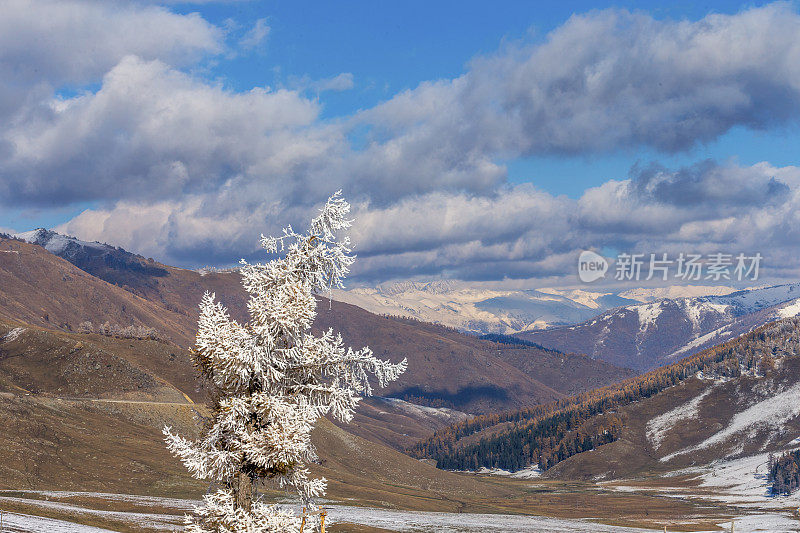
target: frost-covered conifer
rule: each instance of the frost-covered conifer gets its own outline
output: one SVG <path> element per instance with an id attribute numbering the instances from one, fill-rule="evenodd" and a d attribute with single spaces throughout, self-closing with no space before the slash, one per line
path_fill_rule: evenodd
<path id="1" fill-rule="evenodd" d="M 217 388 L 212 413 L 199 440 L 193 442 L 172 433 L 168 426 L 164 431 L 169 450 L 180 458 L 194 477 L 212 481 L 219 489 L 205 497 L 204 502 L 186 522 L 189 532 L 301 533 L 301 519 L 292 510 L 269 505 L 254 498 L 254 486 L 267 479 L 296 491 L 306 508 L 315 509 L 312 499 L 325 493 L 326 479 L 311 479 L 306 465 L 317 458 L 309 436 L 317 420 L 328 413 L 342 421 L 350 421 L 361 395 L 372 394 L 368 376 L 373 373 L 381 387 L 396 379 L 405 370 L 406 361 L 395 364 L 375 358 L 368 347 L 357 350 L 344 347 L 341 337 L 330 330 L 318 337 L 308 331 L 316 315 L 316 294 L 340 286 L 353 261 L 348 238 L 337 239 L 336 233 L 351 226 L 347 217 L 350 205 L 337 193 L 332 196 L 304 234 L 298 234 L 289 226 L 280 238 L 262 237 L 261 246 L 279 257 L 264 264 L 242 264 L 243 286 L 249 294 L 250 322 L 243 326 L 230 318 L 225 308 L 208 293 L 202 298 L 194 358 L 197 367 Z M 316 531 L 319 521 L 310 518 L 302 533 Z"/>

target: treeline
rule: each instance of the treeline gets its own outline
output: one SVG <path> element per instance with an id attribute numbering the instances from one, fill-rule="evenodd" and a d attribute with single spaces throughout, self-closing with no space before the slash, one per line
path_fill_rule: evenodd
<path id="1" fill-rule="evenodd" d="M 800 487 L 800 450 L 793 450 L 777 458 L 770 454 L 768 465 L 768 482 L 771 483 L 771 493 L 774 495 L 789 495 Z"/>
<path id="2" fill-rule="evenodd" d="M 562 354 L 563 352 L 545 347 L 540 344 L 510 335 L 495 333 L 490 333 L 479 336 L 480 340 L 485 340 L 501 344 L 510 345 L 516 345 L 528 347 L 533 347 L 543 351 L 551 353 Z"/>
<path id="3" fill-rule="evenodd" d="M 791 318 L 767 324 L 747 334 L 669 365 L 617 384 L 597 389 L 548 404 L 503 413 L 482 415 L 439 430 L 431 437 L 412 446 L 408 451 L 414 457 L 435 459 L 440 468 L 458 470 L 473 470 L 481 467 L 498 468 L 514 471 L 535 464 L 544 470 L 571 456 L 617 439 L 625 422 L 614 411 L 629 404 L 652 396 L 701 372 L 708 377 L 738 377 L 744 374 L 762 374 L 773 370 L 776 358 L 800 353 L 799 319 Z M 499 424 L 507 424 L 509 428 L 474 443 L 461 446 L 458 441 Z"/>
<path id="4" fill-rule="evenodd" d="M 91 321 L 85 321 L 78 325 L 78 333 L 86 333 L 88 334 L 95 333 L 106 336 L 128 339 L 148 340 L 162 340 L 155 328 L 132 325 L 123 327 L 115 324 L 110 324 L 108 321 L 95 327 Z"/>

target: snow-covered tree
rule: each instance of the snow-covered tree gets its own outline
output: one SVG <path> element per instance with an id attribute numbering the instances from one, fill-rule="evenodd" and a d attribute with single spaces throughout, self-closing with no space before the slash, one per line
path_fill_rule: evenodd
<path id="1" fill-rule="evenodd" d="M 251 320 L 243 325 L 231 319 L 226 309 L 208 292 L 202 299 L 194 360 L 201 373 L 213 383 L 215 391 L 212 414 L 197 441 L 191 441 L 172 433 L 168 426 L 164 432 L 169 450 L 180 458 L 194 477 L 212 481 L 217 487 L 186 521 L 189 532 L 301 533 L 301 518 L 291 510 L 264 503 L 254 496 L 254 487 L 267 480 L 296 491 L 305 507 L 316 510 L 313 499 L 325 493 L 326 479 L 311 479 L 307 465 L 317 457 L 309 436 L 319 418 L 329 414 L 342 421 L 350 421 L 361 396 L 372 394 L 368 376 L 372 373 L 382 387 L 405 371 L 406 361 L 395 364 L 375 358 L 368 347 L 357 350 L 345 347 L 341 338 L 330 330 L 317 337 L 309 331 L 316 314 L 317 295 L 339 286 L 354 260 L 347 237 L 338 240 L 337 233 L 352 224 L 346 217 L 351 206 L 337 192 L 329 199 L 306 233 L 298 234 L 289 226 L 280 238 L 262 237 L 261 246 L 278 257 L 264 264 L 241 263 L 242 284 L 250 297 L 248 305 Z M 317 531 L 318 519 L 308 519 L 302 533 Z"/>

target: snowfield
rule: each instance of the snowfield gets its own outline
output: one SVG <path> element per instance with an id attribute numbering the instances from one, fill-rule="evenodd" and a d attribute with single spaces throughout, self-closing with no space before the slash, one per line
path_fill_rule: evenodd
<path id="1" fill-rule="evenodd" d="M 90 517 L 103 517 L 130 523 L 144 530 L 162 531 L 167 530 L 175 530 L 177 523 L 182 522 L 182 516 L 162 514 L 131 512 L 122 512 L 92 509 L 68 503 L 54 501 L 30 499 L 4 496 L 0 496 L 0 507 L 5 502 L 23 504 L 49 510 L 61 511 L 67 514 L 75 514 Z M 86 531 L 94 531 L 94 528 Z"/>
<path id="2" fill-rule="evenodd" d="M 723 443 L 735 436 L 740 437 L 753 437 L 758 430 L 771 428 L 778 429 L 788 421 L 800 415 L 800 382 L 786 390 L 753 405 L 735 415 L 726 427 L 699 444 L 679 450 L 660 459 L 664 463 L 677 456 Z"/>
<path id="3" fill-rule="evenodd" d="M 400 532 L 439 533 L 541 533 L 550 532 L 579 533 L 627 533 L 650 532 L 655 530 L 610 526 L 596 523 L 589 520 L 565 520 L 552 518 L 515 515 L 423 512 L 404 511 L 325 504 L 331 524 L 344 522 L 389 529 Z M 23 502 L 29 505 L 37 505 L 45 509 L 82 513 L 88 516 L 105 517 L 125 521 L 145 530 L 170 531 L 183 530 L 175 523 L 182 520 L 180 516 L 159 514 L 117 512 L 83 508 L 76 505 L 61 502 L 22 498 L 0 497 L 0 507 L 3 501 Z M 3 533 L 39 533 L 44 530 L 50 533 L 105 533 L 109 530 L 86 526 L 69 522 L 19 514 L 11 515 L 4 513 L 4 523 L 7 527 Z M 28 494 L 56 498 L 66 498 L 78 496 L 98 498 L 108 501 L 120 501 L 174 507 L 178 510 L 188 511 L 201 502 L 197 501 L 165 498 L 155 498 L 129 495 L 82 492 L 24 491 Z"/>
<path id="4" fill-rule="evenodd" d="M 605 525 L 586 519 L 562 519 L 534 516 L 404 511 L 339 505 L 325 503 L 330 523 L 348 523 L 371 526 L 406 533 L 653 533 L 664 529 L 646 529 Z M 763 467 L 766 463 L 766 455 L 719 463 L 708 467 L 688 469 L 676 473 L 695 473 L 703 479 L 703 487 L 714 489 L 714 498 L 753 508 L 754 514 L 734 518 L 735 532 L 740 533 L 771 532 L 776 533 L 800 531 L 800 521 L 776 511 L 800 504 L 800 495 L 772 498 L 766 496 Z M 112 518 L 125 521 L 144 530 L 181 531 L 179 516 L 162 514 L 130 513 L 89 509 L 66 503 L 32 499 L 14 498 L 27 504 L 39 504 L 46 509 L 82 512 L 91 516 Z M 59 520 L 18 513 L 3 513 L 4 533 L 109 533 L 110 530 Z M 15 491 L 28 493 L 32 496 L 55 498 L 86 497 L 171 508 L 177 511 L 189 511 L 200 502 L 192 500 L 87 492 L 37 491 Z M 677 496 L 667 486 L 655 489 L 671 496 Z M 623 492 L 642 489 L 616 485 L 615 489 Z M 730 531 L 730 522 L 720 522 L 719 527 L 725 531 Z M 693 494 L 685 494 L 691 497 L 709 497 Z M 765 510 L 758 514 L 756 508 Z"/>
<path id="5" fill-rule="evenodd" d="M 3 512 L 2 517 L 3 533 L 39 533 L 43 532 L 52 533 L 114 533 L 110 530 L 104 529 L 64 521 L 24 514 L 9 513 Z"/>
<path id="6" fill-rule="evenodd" d="M 800 297 L 798 299 L 786 306 L 776 311 L 779 318 L 787 318 L 794 317 L 800 315 Z"/>

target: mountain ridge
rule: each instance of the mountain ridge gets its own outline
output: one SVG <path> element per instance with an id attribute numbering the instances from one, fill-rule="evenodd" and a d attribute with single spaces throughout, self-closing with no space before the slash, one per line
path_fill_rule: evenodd
<path id="1" fill-rule="evenodd" d="M 555 328 L 549 330 L 521 332 L 514 336 L 554 349 L 585 353 L 592 357 L 639 370 L 649 370 L 737 336 L 774 319 L 797 315 L 800 311 L 792 306 L 800 297 L 800 282 L 739 291 L 724 295 L 659 300 L 610 310 L 580 324 Z"/>
<path id="2" fill-rule="evenodd" d="M 330 328 L 341 332 L 345 342 L 357 348 L 366 345 L 381 357 L 394 360 L 409 359 L 409 371 L 381 394 L 438 407 L 445 407 L 472 413 L 552 400 L 577 389 L 581 390 L 627 377 L 630 371 L 574 354 L 559 354 L 532 347 L 499 345 L 437 326 L 378 316 L 350 304 L 325 299 L 320 301 L 314 328 L 318 331 Z M 127 261 L 98 261 L 96 254 L 70 252 L 64 259 L 37 245 L 10 239 L 0 239 L 0 250 L 7 249 L 16 253 L 0 253 L 0 316 L 44 327 L 74 332 L 83 321 L 106 322 L 123 327 L 133 324 L 156 328 L 162 337 L 185 350 L 192 346 L 197 316 L 196 306 L 205 291 L 215 292 L 234 318 L 247 321 L 246 297 L 237 272 L 200 273 L 154 263 L 150 265 L 166 271 L 152 275 L 130 264 L 138 257 L 131 253 Z M 105 255 L 108 248 L 91 246 Z"/>

